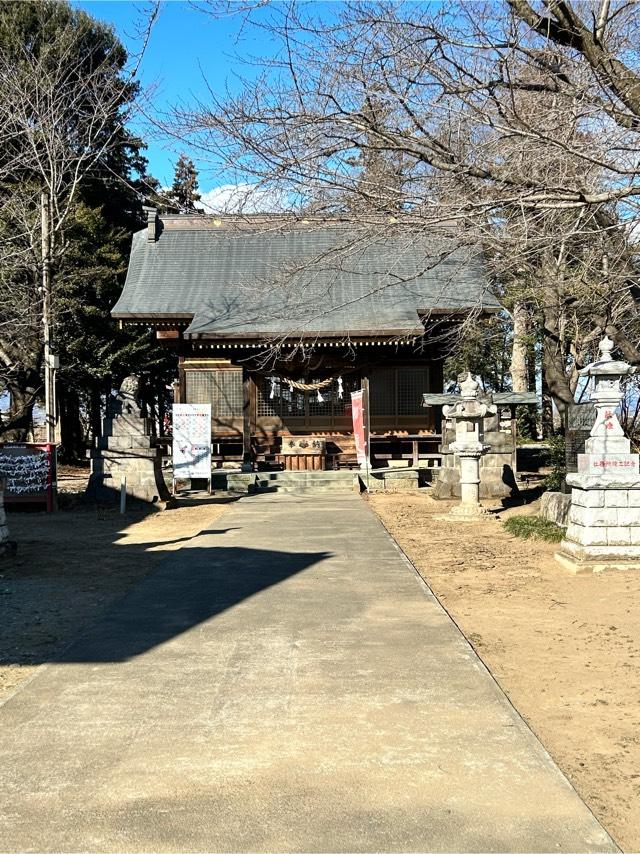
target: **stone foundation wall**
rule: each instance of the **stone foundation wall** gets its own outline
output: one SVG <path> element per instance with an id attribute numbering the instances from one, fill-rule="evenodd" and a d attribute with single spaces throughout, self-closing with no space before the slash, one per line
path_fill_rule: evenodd
<path id="1" fill-rule="evenodd" d="M 567 533 L 559 551 L 581 560 L 597 560 L 601 558 L 624 561 L 640 560 L 640 479 L 610 480 L 573 474 L 567 477 L 572 489 Z"/>
<path id="2" fill-rule="evenodd" d="M 418 489 L 420 484 L 420 476 L 419 472 L 411 469 L 371 469 L 369 473 L 368 483 L 370 491 L 404 492 Z M 360 472 L 361 479 L 366 483 L 367 479 L 364 472 Z"/>
<path id="3" fill-rule="evenodd" d="M 480 474 L 480 498 L 503 498 L 508 497 L 518 490 L 512 468 L 498 459 L 498 465 L 493 464 L 500 455 L 489 455 L 495 458 L 487 464 L 481 459 Z M 433 479 L 433 498 L 445 500 L 461 497 L 460 480 L 460 473 L 453 455 L 447 455 L 447 462 L 438 470 Z"/>

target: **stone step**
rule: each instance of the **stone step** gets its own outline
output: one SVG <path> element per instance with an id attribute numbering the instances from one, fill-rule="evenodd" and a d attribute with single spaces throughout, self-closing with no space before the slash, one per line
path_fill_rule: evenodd
<path id="1" fill-rule="evenodd" d="M 356 491 L 356 486 L 343 483 L 322 485 L 321 484 L 311 485 L 286 486 L 280 485 L 256 488 L 252 494 L 270 494 L 279 493 L 304 495 L 309 494 L 344 494 Z"/>
<path id="2" fill-rule="evenodd" d="M 224 488 L 223 482 L 229 492 L 237 494 L 283 491 L 294 493 L 315 490 L 322 492 L 338 491 L 343 492 L 349 492 L 356 488 L 358 483 L 358 474 L 354 471 L 312 471 L 290 472 L 277 472 L 239 473 L 229 474 L 224 481 L 219 476 L 214 478 L 217 488 Z"/>
<path id="3" fill-rule="evenodd" d="M 225 489 L 233 494 L 243 494 L 267 492 L 287 492 L 291 493 L 322 492 L 349 492 L 358 488 L 361 482 L 367 482 L 366 474 L 342 469 L 341 471 L 286 471 L 247 473 L 231 473 L 226 476 L 214 475 L 214 489 Z M 371 471 L 369 478 L 369 488 L 373 491 L 383 490 L 387 491 L 414 490 L 424 484 L 419 471 L 412 469 L 383 469 Z"/>
<path id="4" fill-rule="evenodd" d="M 338 482 L 344 480 L 351 480 L 359 473 L 356 471 L 342 470 L 344 471 L 293 471 L 271 472 L 258 472 L 253 475 L 261 480 L 281 483 L 288 482 L 295 483 L 306 480 Z M 231 477 L 238 477 L 237 474 Z"/>
<path id="5" fill-rule="evenodd" d="M 335 483 L 352 481 L 358 474 L 358 472 L 311 472 L 304 472 L 260 473 L 231 474 L 226 477 L 228 482 L 248 482 L 259 481 L 267 483 L 282 483 L 293 484 L 309 482 L 331 482 Z"/>

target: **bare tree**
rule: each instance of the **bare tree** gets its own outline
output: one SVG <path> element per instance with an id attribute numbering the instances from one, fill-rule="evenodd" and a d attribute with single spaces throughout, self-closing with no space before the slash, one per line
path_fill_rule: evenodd
<path id="1" fill-rule="evenodd" d="M 178 111 L 172 130 L 219 159 L 241 178 L 275 190 L 294 207 L 346 214 L 351 209 L 375 231 L 377 210 L 367 200 L 371 185 L 363 178 L 363 163 L 402 162 L 403 178 L 393 188 L 398 227 L 425 234 L 445 220 L 456 225 L 460 243 L 483 245 L 497 290 L 517 320 L 514 372 L 519 386 L 524 378 L 519 342 L 530 333 L 521 324 L 529 317 L 541 336 L 544 380 L 561 412 L 573 400 L 578 368 L 592 356 L 597 338 L 606 330 L 631 361 L 639 362 L 640 321 L 637 305 L 637 252 L 635 240 L 640 192 L 638 145 L 640 90 L 637 73 L 640 7 L 622 2 L 572 3 L 553 0 L 534 5 L 520 0 L 482 3 L 403 4 L 350 2 L 331 7 L 330 14 L 312 4 L 277 5 L 266 19 L 263 8 L 254 22 L 280 41 L 281 51 L 239 95 L 222 98 L 194 109 Z"/>
<path id="2" fill-rule="evenodd" d="M 0 323 L 0 363 L 3 376 L 12 393 L 12 424 L 23 435 L 36 396 L 40 393 L 40 370 L 44 362 L 47 440 L 55 441 L 55 348 L 52 336 L 55 325 L 56 273 L 66 253 L 65 230 L 72 219 L 80 187 L 99 173 L 106 175 L 127 144 L 126 122 L 136 89 L 135 66 L 127 69 L 127 54 L 110 29 L 62 2 L 36 1 L 4 5 L 0 18 L 0 228 L 3 238 L 0 248 L 0 285 L 3 307 Z"/>

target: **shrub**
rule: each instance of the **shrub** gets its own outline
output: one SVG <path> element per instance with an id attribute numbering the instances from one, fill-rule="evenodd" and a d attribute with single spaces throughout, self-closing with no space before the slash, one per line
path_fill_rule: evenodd
<path id="1" fill-rule="evenodd" d="M 544 479 L 543 484 L 546 490 L 555 491 L 562 491 L 563 486 L 567 471 L 566 466 L 566 445 L 564 436 L 560 435 L 555 435 L 548 440 L 549 456 L 549 463 L 552 470 L 550 474 Z"/>
<path id="2" fill-rule="evenodd" d="M 559 542 L 563 539 L 565 532 L 565 528 L 561 527 L 550 521 L 538 516 L 525 516 L 524 515 L 510 517 L 504 522 L 504 526 L 507 531 L 515 536 L 525 539 L 533 538 L 551 542 Z"/>

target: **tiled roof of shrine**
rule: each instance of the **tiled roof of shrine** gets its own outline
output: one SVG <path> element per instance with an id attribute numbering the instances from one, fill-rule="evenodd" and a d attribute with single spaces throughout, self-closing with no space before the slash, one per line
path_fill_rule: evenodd
<path id="1" fill-rule="evenodd" d="M 191 322 L 184 335 L 191 338 L 241 338 L 297 334 L 304 336 L 413 335 L 422 333 L 424 316 L 458 315 L 471 310 L 497 311 L 500 305 L 489 290 L 481 254 L 477 248 L 460 246 L 455 233 L 428 234 L 375 229 L 326 223 L 291 224 L 262 217 L 233 228 L 223 220 L 195 217 L 180 217 L 160 221 L 156 240 L 149 239 L 147 229 L 134 235 L 126 284 L 112 315 L 125 320 L 146 319 L 180 319 Z"/>

